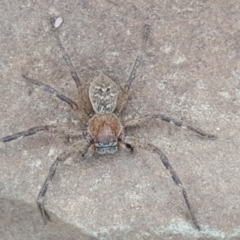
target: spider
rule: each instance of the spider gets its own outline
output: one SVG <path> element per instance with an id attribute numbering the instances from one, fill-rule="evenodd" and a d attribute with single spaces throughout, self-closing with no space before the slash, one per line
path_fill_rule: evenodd
<path id="1" fill-rule="evenodd" d="M 72 155 L 77 153 L 81 153 L 83 157 L 91 157 L 96 153 L 101 155 L 106 154 L 113 154 L 118 151 L 123 150 L 132 153 L 134 147 L 141 148 L 157 154 L 160 158 L 163 164 L 172 176 L 174 182 L 181 190 L 194 227 L 198 230 L 201 230 L 191 206 L 186 190 L 177 174 L 170 164 L 166 155 L 157 147 L 150 143 L 134 137 L 124 135 L 124 129 L 136 126 L 144 122 L 152 119 L 156 119 L 167 122 L 194 132 L 202 137 L 209 139 L 216 139 L 214 135 L 207 134 L 200 130 L 170 118 L 161 114 L 146 115 L 129 119 L 124 122 L 120 117 L 121 113 L 127 102 L 131 85 L 136 76 L 137 70 L 142 60 L 146 46 L 150 31 L 150 26 L 146 24 L 143 27 L 142 45 L 134 63 L 129 77 L 124 87 L 121 90 L 116 83 L 105 74 L 101 74 L 92 81 L 89 87 L 84 86 L 80 80 L 73 65 L 69 56 L 63 46 L 56 25 L 56 19 L 51 19 L 52 31 L 77 88 L 79 96 L 79 104 L 59 92 L 53 88 L 41 82 L 30 78 L 25 75 L 22 76 L 26 81 L 37 86 L 54 95 L 61 100 L 66 103 L 78 114 L 80 122 L 85 123 L 85 127 L 77 130 L 50 125 L 46 126 L 37 126 L 21 132 L 4 137 L 0 141 L 7 142 L 23 137 L 29 136 L 43 131 L 47 131 L 53 134 L 62 135 L 69 138 L 77 139 L 71 146 L 63 151 L 56 159 L 51 166 L 47 177 L 39 193 L 36 201 L 45 225 L 50 219 L 49 215 L 44 206 L 43 201 L 49 185 L 52 180 L 57 169 L 58 164 L 63 162 Z"/>

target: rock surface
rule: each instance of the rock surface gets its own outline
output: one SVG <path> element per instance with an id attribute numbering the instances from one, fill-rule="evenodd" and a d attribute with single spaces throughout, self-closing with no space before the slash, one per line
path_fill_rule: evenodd
<path id="1" fill-rule="evenodd" d="M 190 132 L 162 123 L 152 123 L 130 130 L 128 134 L 143 138 L 153 143 L 165 152 L 188 192 L 191 203 L 202 230 L 198 232 L 192 226 L 180 191 L 175 185 L 157 155 L 137 148 L 132 156 L 122 153 L 90 159 L 72 158 L 60 166 L 47 193 L 45 205 L 50 214 L 52 222 L 44 226 L 35 203 L 37 195 L 48 173 L 51 164 L 64 148 L 71 144 L 67 140 L 44 133 L 4 144 L 0 142 L 0 235 L 2 240 L 21 239 L 83 239 L 115 240 L 130 239 L 138 240 L 167 239 L 240 239 L 240 190 L 239 186 L 240 126 L 240 57 L 239 53 L 240 21 L 240 1 L 156 1 L 102 0 L 41 1 L 25 0 L 27 1 L 0 1 L 0 57 L 0 96 L 0 137 L 24 130 L 34 126 L 53 124 L 65 125 L 78 122 L 76 114 L 58 99 L 25 83 L 22 74 L 44 82 L 77 101 L 77 90 L 53 36 L 49 21 L 51 17 L 63 17 L 64 21 L 59 31 L 64 46 L 71 58 L 82 81 L 90 81 L 101 72 L 107 74 L 118 84 L 123 84 L 127 80 L 141 43 L 141 29 L 144 23 L 151 25 L 151 33 L 142 65 L 132 86 L 132 99 L 124 112 L 124 116 L 151 113 L 161 113 L 183 121 L 217 135 L 218 139 L 214 141 L 200 139 Z"/>

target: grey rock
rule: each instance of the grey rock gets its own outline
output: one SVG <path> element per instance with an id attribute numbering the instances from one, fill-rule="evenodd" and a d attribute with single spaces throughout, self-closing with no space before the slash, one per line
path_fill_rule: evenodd
<path id="1" fill-rule="evenodd" d="M 165 153 L 187 189 L 191 203 L 202 230 L 200 233 L 192 227 L 180 190 L 175 185 L 157 155 L 137 148 L 132 156 L 122 153 L 90 159 L 72 158 L 60 166 L 47 193 L 45 205 L 51 216 L 51 222 L 44 226 L 35 202 L 38 193 L 48 173 L 51 164 L 64 148 L 70 144 L 67 140 L 44 133 L 0 145 L 0 231 L 1 239 L 90 239 L 113 240 L 132 239 L 136 240 L 161 239 L 240 239 L 240 190 L 239 186 L 240 176 L 239 172 L 240 74 L 239 56 L 240 5 L 239 1 L 142 1 L 79 1 L 71 0 L 67 1 L 0 1 L 0 58 L 0 137 L 44 124 L 71 124 L 77 122 L 77 116 L 64 103 L 26 83 L 20 75 L 25 74 L 49 85 L 77 101 L 77 91 L 51 31 L 51 27 L 49 21 L 51 17 L 63 17 L 64 21 L 59 30 L 64 47 L 69 54 L 81 79 L 85 81 L 90 81 L 101 72 L 107 74 L 118 84 L 123 84 L 127 80 L 141 43 L 141 28 L 144 23 L 151 25 L 151 33 L 143 63 L 132 87 L 131 98 L 123 116 L 152 113 L 161 113 L 183 121 L 219 136 L 216 141 L 208 141 L 197 137 L 190 132 L 162 123 L 145 124 L 141 127 L 132 129 L 128 133 L 152 142 Z"/>

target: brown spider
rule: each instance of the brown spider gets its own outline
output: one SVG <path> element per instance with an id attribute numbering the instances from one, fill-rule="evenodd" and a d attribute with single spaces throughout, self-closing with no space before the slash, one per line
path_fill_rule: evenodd
<path id="1" fill-rule="evenodd" d="M 200 227 L 192 210 L 187 194 L 186 190 L 176 173 L 170 164 L 167 157 L 162 151 L 152 144 L 130 136 L 125 136 L 124 131 L 126 128 L 133 127 L 143 122 L 152 119 L 158 119 L 190 130 L 207 139 L 214 139 L 217 137 L 205 133 L 192 127 L 160 114 L 150 115 L 146 115 L 141 117 L 133 118 L 124 122 L 120 120 L 119 116 L 128 99 L 130 87 L 136 76 L 137 69 L 141 62 L 146 45 L 150 30 L 150 25 L 143 25 L 143 39 L 141 49 L 136 59 L 128 80 L 124 88 L 120 90 L 115 82 L 114 82 L 107 76 L 103 74 L 99 76 L 90 84 L 89 89 L 82 85 L 68 54 L 66 52 L 62 45 L 54 19 L 51 20 L 54 35 L 63 54 L 63 57 L 70 70 L 72 78 L 75 81 L 80 98 L 79 105 L 70 99 L 51 87 L 38 81 L 31 79 L 24 75 L 23 76 L 25 80 L 42 88 L 46 91 L 54 95 L 69 105 L 72 109 L 76 111 L 82 123 L 86 123 L 87 128 L 81 129 L 74 129 L 60 128 L 57 126 L 39 126 L 31 128 L 28 130 L 4 137 L 0 141 L 7 142 L 22 137 L 33 135 L 41 131 L 49 131 L 50 133 L 63 135 L 70 138 L 79 138 L 72 146 L 61 153 L 56 159 L 50 168 L 49 173 L 37 197 L 37 204 L 45 223 L 50 220 L 49 216 L 44 207 L 43 201 L 49 185 L 56 171 L 58 164 L 65 161 L 69 157 L 74 154 L 80 152 L 84 156 L 92 156 L 95 152 L 99 154 L 112 154 L 122 149 L 132 152 L 134 147 L 142 148 L 158 154 L 162 162 L 170 173 L 175 183 L 182 191 L 183 196 L 192 220 L 194 227 L 200 230 Z"/>

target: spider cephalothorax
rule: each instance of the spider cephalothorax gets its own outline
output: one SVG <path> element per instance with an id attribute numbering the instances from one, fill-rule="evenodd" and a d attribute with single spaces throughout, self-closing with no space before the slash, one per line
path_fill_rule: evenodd
<path id="1" fill-rule="evenodd" d="M 115 153 L 118 149 L 118 140 L 122 132 L 123 128 L 119 119 L 114 113 L 104 113 L 102 114 L 98 113 L 92 117 L 89 122 L 88 131 L 90 135 L 94 142 L 95 148 L 97 153 L 101 154 L 110 153 Z"/>
<path id="2" fill-rule="evenodd" d="M 60 48 L 63 54 L 63 57 L 70 70 L 71 75 L 76 84 L 80 99 L 80 103 L 78 104 L 53 88 L 41 82 L 29 78 L 24 75 L 23 76 L 26 81 L 31 83 L 54 95 L 67 104 L 79 115 L 79 121 L 88 126 L 86 133 L 86 128 L 82 129 L 72 129 L 55 126 L 38 126 L 9 136 L 3 137 L 0 141 L 7 142 L 22 137 L 33 135 L 41 131 L 46 131 L 55 134 L 63 135 L 69 138 L 78 139 L 72 145 L 64 150 L 56 159 L 50 168 L 49 173 L 37 197 L 37 204 L 41 213 L 45 223 L 49 220 L 49 216 L 44 207 L 43 201 L 49 185 L 56 171 L 58 164 L 64 161 L 72 155 L 80 152 L 84 155 L 92 156 L 96 152 L 100 154 L 114 153 L 118 150 L 126 149 L 132 151 L 134 147 L 139 147 L 154 153 L 158 154 L 162 162 L 170 173 L 175 183 L 181 190 L 186 204 L 192 220 L 193 225 L 200 231 L 200 228 L 193 212 L 185 189 L 177 174 L 170 164 L 166 155 L 157 147 L 152 144 L 131 136 L 124 136 L 124 129 L 136 126 L 145 121 L 149 121 L 152 119 L 156 119 L 174 124 L 178 127 L 183 127 L 207 139 L 215 139 L 214 135 L 207 134 L 197 129 L 160 114 L 151 114 L 129 119 L 122 124 L 119 117 L 123 108 L 126 104 L 128 97 L 130 87 L 136 76 L 137 69 L 141 62 L 146 45 L 150 30 L 149 25 L 144 25 L 143 30 L 143 39 L 141 49 L 135 61 L 129 78 L 126 83 L 125 87 L 120 91 L 116 83 L 103 74 L 94 79 L 88 90 L 84 88 L 74 68 L 69 56 L 63 47 L 58 32 L 54 19 L 52 19 L 53 32 Z"/>

